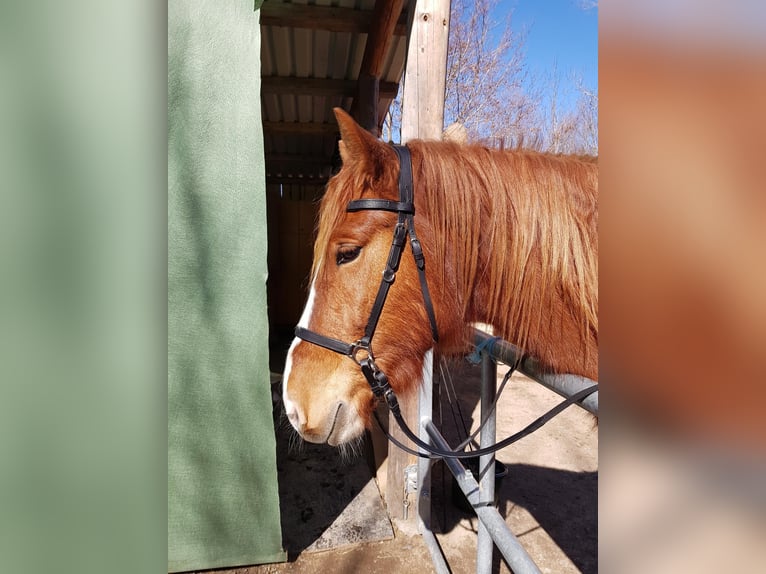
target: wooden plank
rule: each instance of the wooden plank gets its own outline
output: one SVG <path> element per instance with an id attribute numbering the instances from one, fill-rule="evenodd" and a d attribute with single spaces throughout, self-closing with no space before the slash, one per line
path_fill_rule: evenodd
<path id="1" fill-rule="evenodd" d="M 263 76 L 261 86 L 263 94 L 302 94 L 316 96 L 335 96 L 352 97 L 356 96 L 358 87 L 356 80 L 351 80 L 324 78 L 303 78 L 288 76 Z M 383 82 L 379 83 L 380 98 L 395 98 L 398 91 L 398 84 L 394 82 Z"/>
<path id="2" fill-rule="evenodd" d="M 339 133 L 339 129 L 336 123 L 302 122 L 286 122 L 264 121 L 263 124 L 264 132 L 276 134 L 286 134 L 290 135 L 294 134 L 315 135 L 324 136 L 331 135 L 335 135 Z"/>
<path id="3" fill-rule="evenodd" d="M 441 139 L 443 130 L 444 114 L 444 102 L 449 21 L 449 0 L 418 0 L 409 45 L 403 97 L 402 128 L 402 143 L 414 138 L 431 139 Z"/>
<path id="4" fill-rule="evenodd" d="M 395 27 L 401 16 L 404 0 L 377 0 L 373 12 L 374 16 L 369 32 L 361 67 L 360 75 L 365 74 L 378 78 L 382 76 L 383 63 L 393 41 Z"/>
<path id="5" fill-rule="evenodd" d="M 417 0 L 414 10 L 413 25 L 409 40 L 407 64 L 405 76 L 401 135 L 403 143 L 414 138 L 441 139 L 443 127 L 445 87 L 450 0 Z M 404 482 L 404 468 L 409 464 L 415 464 L 415 458 L 390 445 L 387 467 L 386 500 L 392 518 L 400 517 L 403 502 Z M 419 429 L 417 397 L 412 396 L 405 402 L 408 408 L 402 410 L 411 429 Z M 417 527 L 418 509 L 411 495 L 412 504 L 409 508 L 409 519 L 405 522 L 399 522 L 400 526 L 410 531 Z M 393 436 L 401 440 L 402 434 L 391 416 L 389 422 Z"/>
<path id="6" fill-rule="evenodd" d="M 299 154 L 290 154 L 268 153 L 264 156 L 267 162 L 285 162 L 289 163 L 298 162 L 314 165 L 318 164 L 321 165 L 329 165 L 333 162 L 333 157 L 321 156 L 310 156 Z"/>
<path id="7" fill-rule="evenodd" d="M 293 184 L 303 185 L 324 186 L 329 179 L 329 176 L 304 177 L 285 175 L 287 176 L 277 175 L 266 175 L 266 184 L 286 184 L 295 185 Z"/>
<path id="8" fill-rule="evenodd" d="M 266 2 L 262 5 L 260 12 L 260 25 L 321 30 L 332 32 L 368 33 L 373 17 L 373 11 L 340 7 L 293 4 Z M 397 22 L 393 33 L 397 36 L 406 36 L 406 19 L 401 18 Z"/>

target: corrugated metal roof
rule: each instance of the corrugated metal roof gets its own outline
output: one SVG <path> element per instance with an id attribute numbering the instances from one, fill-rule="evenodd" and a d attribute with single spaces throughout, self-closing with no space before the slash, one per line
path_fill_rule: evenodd
<path id="1" fill-rule="evenodd" d="M 262 64 L 262 107 L 267 183 L 324 184 L 331 174 L 337 139 L 337 127 L 332 110 L 335 106 L 351 111 L 368 38 L 369 27 L 376 0 L 296 0 L 289 2 L 266 0 L 261 9 Z M 409 1 L 405 0 L 399 25 L 383 61 L 380 80 L 379 115 L 381 120 L 393 99 L 404 69 L 406 53 L 406 17 Z M 392 0 L 377 0 L 384 3 Z"/>

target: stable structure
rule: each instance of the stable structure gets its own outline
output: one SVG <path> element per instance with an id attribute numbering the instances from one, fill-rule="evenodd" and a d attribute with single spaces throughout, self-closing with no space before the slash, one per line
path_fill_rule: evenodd
<path id="1" fill-rule="evenodd" d="M 259 95 L 261 58 L 258 16 L 252 1 L 174 0 L 168 3 L 168 536 L 168 572 L 226 567 L 286 560 L 281 535 L 274 431 L 268 359 L 268 325 L 266 299 L 267 250 L 265 172 Z"/>
<path id="2" fill-rule="evenodd" d="M 308 276 L 312 259 L 313 230 L 318 201 L 328 180 L 339 167 L 338 139 L 339 132 L 332 108 L 339 107 L 351 112 L 362 125 L 376 133 L 391 103 L 396 97 L 405 66 L 408 29 L 408 10 L 414 2 L 403 0 L 326 0 L 286 2 L 271 0 L 261 6 L 261 91 L 269 233 L 269 303 L 273 361 L 272 370 L 281 371 L 280 362 L 306 299 Z"/>
<path id="3" fill-rule="evenodd" d="M 358 123 L 378 136 L 387 111 L 402 85 L 403 95 L 401 142 L 415 138 L 440 139 L 442 131 L 450 0 L 268 0 L 261 8 L 261 89 L 268 217 L 268 297 L 271 359 L 271 371 L 281 372 L 289 343 L 307 297 L 317 207 L 327 182 L 340 166 L 338 147 L 339 131 L 332 109 L 339 106 L 352 114 Z M 406 468 L 415 461 L 409 456 L 375 439 L 379 482 L 389 509 L 403 507 Z M 405 521 L 397 511 L 391 518 L 408 523 L 414 530 L 416 513 L 412 512 Z M 417 416 L 417 404 L 412 404 L 405 416 L 410 420 Z"/>
<path id="4" fill-rule="evenodd" d="M 332 110 L 336 106 L 351 112 L 361 125 L 378 134 L 388 108 L 403 84 L 402 144 L 413 138 L 441 138 L 450 0 L 309 0 L 221 3 L 206 0 L 169 3 L 168 94 L 169 98 L 168 303 L 168 541 L 169 571 L 215 568 L 285 560 L 280 530 L 269 370 L 282 372 L 284 357 L 307 294 L 317 202 L 329 178 L 339 168 L 338 130 Z M 417 526 L 429 546 L 438 571 L 447 571 L 430 526 L 429 462 L 404 453 L 383 440 L 377 458 L 379 480 L 390 516 L 405 530 Z M 478 482 L 458 464 L 448 465 L 481 519 L 476 572 L 489 572 L 495 543 L 516 572 L 537 570 L 489 502 L 493 497 L 493 456 L 480 460 L 482 474 L 492 478 Z M 443 447 L 447 446 L 431 421 L 431 386 L 425 383 L 419 402 L 408 401 L 404 417 L 423 439 Z M 488 407 L 493 398 L 496 371 L 490 356 L 515 364 L 517 350 L 497 340 L 484 349 L 482 405 Z M 567 376 L 542 376 L 531 359 L 524 359 L 519 370 L 566 397 L 590 382 Z M 494 422 L 490 416 L 481 438 L 481 445 L 494 443 Z M 597 393 L 584 400 L 580 406 L 596 413 Z M 390 432 L 403 440 L 393 421 Z M 477 345 L 487 341 L 477 332 Z"/>
<path id="5" fill-rule="evenodd" d="M 332 108 L 349 110 L 359 123 L 376 134 L 399 89 L 409 60 L 407 105 L 402 137 L 440 137 L 449 0 L 261 0 L 223 4 L 207 0 L 168 4 L 168 229 L 168 571 L 223 567 L 283 560 L 277 492 L 269 370 L 281 373 L 288 344 L 306 298 L 317 203 L 329 178 L 339 168 L 338 131 Z M 402 505 L 403 469 L 408 461 L 394 449 L 378 473 L 390 509 Z"/>

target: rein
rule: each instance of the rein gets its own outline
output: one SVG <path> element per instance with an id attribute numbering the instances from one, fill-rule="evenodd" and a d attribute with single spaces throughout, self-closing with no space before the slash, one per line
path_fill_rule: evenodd
<path id="1" fill-rule="evenodd" d="M 433 306 L 425 275 L 425 259 L 421 245 L 415 233 L 414 218 L 415 212 L 410 149 L 401 145 L 393 145 L 393 149 L 398 156 L 400 168 L 398 184 L 399 192 L 399 201 L 380 199 L 365 199 L 353 200 L 348 203 L 346 211 L 379 210 L 393 212 L 398 214 L 391 247 L 376 297 L 363 336 L 353 343 L 348 343 L 296 325 L 295 335 L 305 341 L 350 358 L 359 366 L 376 398 L 385 400 L 388 407 L 404 434 L 417 446 L 430 454 L 414 451 L 395 439 L 384 429 L 375 413 L 376 420 L 390 441 L 410 454 L 426 458 L 471 458 L 492 453 L 528 435 L 569 406 L 581 400 L 597 390 L 598 385 L 593 385 L 572 396 L 523 429 L 492 446 L 469 452 L 443 450 L 422 441 L 408 426 L 403 418 L 397 398 L 386 375 L 376 364 L 372 346 L 372 340 L 391 286 L 394 282 L 399 266 L 407 236 L 417 266 L 421 290 L 432 333 L 433 341 L 438 344 L 438 333 Z"/>

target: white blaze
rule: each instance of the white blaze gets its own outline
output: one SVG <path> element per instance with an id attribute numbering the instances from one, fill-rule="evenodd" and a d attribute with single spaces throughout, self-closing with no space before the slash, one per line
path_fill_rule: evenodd
<path id="1" fill-rule="evenodd" d="M 299 412 L 295 405 L 288 397 L 288 384 L 292 363 L 293 353 L 297 346 L 303 342 L 300 338 L 295 337 L 288 351 L 283 376 L 283 401 L 286 413 L 291 423 L 297 428 L 303 421 L 299 420 L 300 417 Z M 312 282 L 308 299 L 298 325 L 304 328 L 308 328 L 313 311 L 315 299 L 315 291 L 314 282 Z"/>

